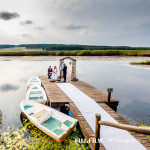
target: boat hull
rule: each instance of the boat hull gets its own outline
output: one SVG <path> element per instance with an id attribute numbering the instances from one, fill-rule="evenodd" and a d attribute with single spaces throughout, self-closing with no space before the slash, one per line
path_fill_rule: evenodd
<path id="1" fill-rule="evenodd" d="M 51 126 L 53 128 L 53 126 L 50 122 L 49 124 L 48 121 L 39 123 L 35 120 L 32 118 L 36 115 L 40 113 L 39 112 L 34 114 L 33 112 L 33 116 L 29 115 L 32 113 L 30 112 L 29 114 L 30 109 L 29 112 L 27 109 L 27 111 L 22 108 L 26 107 L 28 104 L 28 106 L 32 106 L 30 101 L 29 103 L 25 100 L 26 105 L 22 105 L 22 103 L 20 106 L 23 112 L 30 121 L 32 123 L 38 128 L 46 134 L 52 138 L 57 141 L 65 141 L 66 137 L 70 134 L 76 125 L 77 120 L 68 116 L 68 115 L 62 113 L 57 111 L 57 110 L 54 109 L 47 106 L 42 105 L 34 102 L 31 103 L 37 105 L 41 105 L 39 106 L 43 109 L 45 109 L 49 110 L 49 108 L 52 112 L 52 116 L 48 118 L 50 119 L 49 120 L 56 118 L 57 119 L 61 122 L 61 125 L 58 129 L 57 126 L 58 128 L 57 124 L 54 128 L 57 128 L 59 131 L 61 128 L 61 135 L 54 134 L 55 131 L 52 129 L 51 130 Z M 67 121 L 67 120 L 72 122 L 74 124 L 67 126 L 69 127 L 65 126 L 66 127 L 68 128 L 66 129 L 64 128 L 64 124 L 66 125 L 68 125 L 64 123 Z M 44 125 L 44 124 L 48 124 L 48 128 Z M 36 112 L 37 111 L 37 107 L 36 106 L 34 109 L 36 108 Z M 28 115 L 27 113 L 28 111 Z"/>
<path id="2" fill-rule="evenodd" d="M 42 128 L 39 126 L 32 120 L 28 118 L 30 121 L 32 123 L 39 129 L 46 134 L 55 140 L 55 141 L 60 142 L 65 141 L 67 136 L 72 132 L 76 125 L 75 125 L 67 131 L 67 133 L 63 135 L 60 139 L 55 136 L 54 135 L 47 132 Z"/>

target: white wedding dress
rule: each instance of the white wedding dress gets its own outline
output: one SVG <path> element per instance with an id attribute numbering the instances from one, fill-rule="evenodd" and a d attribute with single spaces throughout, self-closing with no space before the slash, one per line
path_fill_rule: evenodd
<path id="1" fill-rule="evenodd" d="M 57 80 L 57 69 L 54 69 L 52 73 L 51 79 L 56 80 Z"/>

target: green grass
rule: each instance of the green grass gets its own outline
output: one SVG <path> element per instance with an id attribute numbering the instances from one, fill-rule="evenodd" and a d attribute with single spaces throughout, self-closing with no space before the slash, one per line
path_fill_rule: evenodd
<path id="1" fill-rule="evenodd" d="M 150 128 L 150 126 L 140 125 L 140 127 L 143 127 Z M 150 135 L 147 135 L 147 137 L 150 141 Z"/>
<path id="2" fill-rule="evenodd" d="M 132 62 L 129 64 L 134 65 L 150 65 L 150 61 L 145 61 L 147 62 Z"/>
<path id="3" fill-rule="evenodd" d="M 13 127 L 9 127 L 5 133 L 4 131 L 1 135 L 0 133 L 0 150 L 10 149 L 11 150 L 18 150 L 22 149 L 27 150 L 66 150 L 88 150 L 90 149 L 87 143 L 79 144 L 77 141 L 75 144 L 75 139 L 78 138 L 83 138 L 83 137 L 79 129 L 75 128 L 69 136 L 67 136 L 66 140 L 62 142 L 57 142 L 47 135 L 37 128 L 30 122 L 27 119 L 24 125 L 25 126 L 16 129 Z M 28 131 L 30 134 L 30 136 L 27 136 Z"/>
<path id="4" fill-rule="evenodd" d="M 0 56 L 150 56 L 150 50 L 86 50 L 78 51 L 80 50 L 72 51 L 45 51 L 41 50 L 37 51 L 36 50 L 34 51 L 7 51 L 9 52 L 0 51 Z"/>

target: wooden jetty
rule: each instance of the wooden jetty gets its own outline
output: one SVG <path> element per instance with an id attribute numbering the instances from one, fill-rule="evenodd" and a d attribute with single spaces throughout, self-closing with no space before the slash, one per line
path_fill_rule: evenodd
<path id="1" fill-rule="evenodd" d="M 50 79 L 47 78 L 47 76 L 40 76 L 41 81 L 42 85 L 46 92 L 47 96 L 48 99 L 51 107 L 54 107 L 61 106 L 65 104 L 70 104 L 68 103 L 72 101 L 64 94 L 64 93 L 56 84 L 55 82 L 50 82 Z M 77 82 L 72 82 L 69 75 L 67 78 L 67 80 L 68 78 L 67 83 L 71 83 L 72 84 L 84 93 L 90 97 L 98 103 L 107 103 L 107 94 L 106 94 L 103 92 L 90 85 L 87 83 L 80 80 L 76 81 Z M 117 106 L 118 104 L 118 100 L 111 98 L 111 102 L 112 104 Z"/>
<path id="2" fill-rule="evenodd" d="M 95 138 L 95 133 L 90 126 L 83 116 L 80 111 L 71 99 L 57 86 L 56 82 L 50 82 L 50 79 L 47 78 L 47 76 L 40 76 L 41 82 L 42 80 L 42 85 L 46 92 L 50 106 L 52 107 L 56 107 L 66 105 L 64 104 L 69 104 L 70 109 L 73 115 L 78 121 L 80 128 L 83 134 L 86 139 Z M 100 106 L 110 115 L 119 123 L 126 124 L 130 124 L 126 121 L 117 113 L 111 108 L 107 105 L 107 94 L 95 88 L 87 83 L 80 80 L 73 82 L 70 79 L 70 77 L 66 78 L 68 79 L 67 82 L 70 83 L 76 87 L 81 91 L 91 98 Z M 129 133 L 147 149 L 150 149 L 150 142 L 144 134 L 137 133 L 129 131 Z M 118 106 L 118 102 L 116 99 L 112 98 L 111 99 L 111 104 Z M 89 145 L 92 150 L 94 149 L 94 143 L 90 142 Z M 101 150 L 105 150 L 106 148 L 104 147 L 102 143 L 100 143 L 100 148 Z"/>

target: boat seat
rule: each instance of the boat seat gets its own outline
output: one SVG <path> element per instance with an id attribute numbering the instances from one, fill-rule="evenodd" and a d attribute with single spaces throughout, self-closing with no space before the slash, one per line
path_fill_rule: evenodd
<path id="1" fill-rule="evenodd" d="M 67 131 L 68 129 L 68 127 L 62 123 L 62 125 L 60 129 L 64 131 Z"/>
<path id="2" fill-rule="evenodd" d="M 34 114 L 33 117 L 37 118 L 36 119 L 40 118 L 40 117 L 48 112 L 46 109 L 44 109 Z"/>
<path id="3" fill-rule="evenodd" d="M 43 97 L 43 94 L 30 94 L 29 97 L 32 98 L 36 98 Z"/>
<path id="4" fill-rule="evenodd" d="M 40 124 L 44 122 L 52 116 L 52 111 L 48 111 L 45 109 L 41 110 L 40 112 L 36 112 L 38 113 L 32 115 L 35 119 L 36 117 L 36 121 Z"/>
<path id="5" fill-rule="evenodd" d="M 28 115 L 35 112 L 33 111 L 36 111 L 36 108 L 34 107 L 32 107 L 24 111 L 28 114 Z"/>

